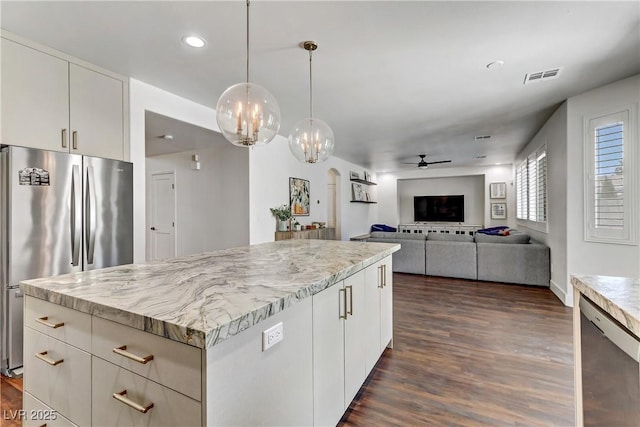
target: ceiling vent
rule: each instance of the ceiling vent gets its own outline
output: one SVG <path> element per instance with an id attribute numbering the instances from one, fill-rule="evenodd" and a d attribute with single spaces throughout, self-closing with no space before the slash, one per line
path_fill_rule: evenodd
<path id="1" fill-rule="evenodd" d="M 558 78 L 559 74 L 560 74 L 561 68 L 556 68 L 543 71 L 530 73 L 526 74 L 524 80 L 524 84 L 528 84 L 543 81 L 550 80 Z"/>
<path id="2" fill-rule="evenodd" d="M 479 156 L 475 156 L 472 158 L 477 159 L 484 159 L 488 156 L 484 155 L 477 155 Z"/>
<path id="3" fill-rule="evenodd" d="M 480 135 L 478 136 L 474 136 L 474 141 L 482 141 L 490 139 L 492 137 L 489 135 Z"/>

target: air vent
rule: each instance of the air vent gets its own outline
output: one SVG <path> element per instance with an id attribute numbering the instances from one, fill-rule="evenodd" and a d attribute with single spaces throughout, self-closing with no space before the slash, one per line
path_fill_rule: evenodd
<path id="1" fill-rule="evenodd" d="M 481 141 L 490 139 L 492 137 L 489 135 L 481 135 L 479 136 L 474 136 L 474 141 Z"/>
<path id="2" fill-rule="evenodd" d="M 478 155 L 480 156 L 475 156 L 472 158 L 477 159 L 485 159 L 486 157 L 486 155 Z"/>
<path id="3" fill-rule="evenodd" d="M 524 84 L 534 83 L 545 80 L 550 80 L 558 78 L 559 74 L 560 74 L 561 68 L 556 68 L 543 71 L 530 73 L 526 74 L 524 80 Z"/>

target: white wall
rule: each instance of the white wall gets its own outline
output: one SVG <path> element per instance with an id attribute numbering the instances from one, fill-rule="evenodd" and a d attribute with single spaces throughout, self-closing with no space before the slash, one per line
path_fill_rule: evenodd
<path id="1" fill-rule="evenodd" d="M 176 222 L 175 229 L 177 256 L 221 249 L 249 244 L 249 177 L 249 157 L 248 152 L 228 144 L 217 144 L 207 149 L 177 153 L 147 158 L 146 162 L 147 180 L 147 198 L 150 193 L 149 184 L 153 172 L 175 171 L 176 211 Z M 192 154 L 199 154 L 201 170 L 192 169 Z"/>
<path id="2" fill-rule="evenodd" d="M 289 151 L 288 140 L 282 136 L 278 136 L 266 146 L 250 149 L 250 216 L 251 244 L 273 241 L 276 227 L 276 220 L 270 213 L 269 208 L 289 203 L 289 192 L 288 187 L 289 177 L 303 178 L 310 181 L 310 194 L 311 198 L 310 215 L 297 217 L 299 222 L 304 225 L 316 221 L 327 221 L 327 189 L 330 182 L 328 171 L 333 168 L 341 174 L 336 180 L 340 197 L 338 211 L 339 221 L 341 225 L 341 240 L 347 240 L 352 236 L 368 233 L 372 224 L 378 222 L 378 204 L 351 203 L 351 183 L 349 179 L 349 171 L 357 171 L 363 174 L 363 168 L 333 156 L 325 162 L 316 164 L 304 164 L 297 161 Z M 376 186 L 370 186 L 370 191 L 376 199 Z M 375 174 L 371 179 L 376 180 Z"/>
<path id="3" fill-rule="evenodd" d="M 424 183 L 427 178 L 453 178 L 477 176 L 477 180 L 484 180 L 484 195 L 482 213 L 477 224 L 482 224 L 486 227 L 501 225 L 506 225 L 510 227 L 515 227 L 515 203 L 514 174 L 513 165 L 505 165 L 470 167 L 464 167 L 420 170 L 416 168 L 411 170 L 389 173 L 378 173 L 378 209 L 379 215 L 378 222 L 396 226 L 401 222 L 401 198 L 399 192 L 398 180 L 417 180 Z M 490 202 L 502 202 L 506 200 L 489 200 L 489 185 L 493 182 L 507 182 L 507 220 L 491 220 L 490 215 Z M 439 181 L 442 182 L 449 182 L 453 185 L 454 181 Z M 413 208 L 411 203 L 411 213 Z"/>
<path id="4" fill-rule="evenodd" d="M 567 268 L 567 127 L 567 103 L 565 102 L 559 107 L 531 141 L 516 158 L 514 165 L 518 165 L 530 154 L 546 143 L 547 149 L 547 230 L 543 231 L 528 227 L 526 223 L 518 221 L 517 228 L 531 235 L 533 239 L 544 243 L 550 247 L 551 263 L 551 279 L 550 288 L 565 305 L 569 303 L 567 296 L 572 294 Z"/>
<path id="5" fill-rule="evenodd" d="M 636 277 L 640 276 L 640 253 L 638 245 L 628 245 L 588 242 L 584 241 L 584 188 L 585 184 L 583 118 L 605 112 L 611 109 L 624 108 L 640 102 L 640 74 L 636 76 L 613 83 L 571 98 L 567 102 L 567 227 L 567 266 L 568 274 L 591 274 Z M 636 184 L 636 206 L 640 201 L 640 185 Z M 640 152 L 637 131 L 633 143 L 636 148 L 636 153 Z M 637 215 L 635 221 L 636 231 L 640 229 Z M 637 116 L 636 123 L 640 120 Z"/>
<path id="6" fill-rule="evenodd" d="M 447 195 L 464 195 L 464 223 L 480 225 L 484 224 L 484 201 L 485 197 L 484 184 L 484 175 L 471 176 L 398 180 L 397 189 L 399 204 L 399 217 L 400 223 L 410 223 L 414 222 L 414 196 Z"/>
<path id="7" fill-rule="evenodd" d="M 130 136 L 131 160 L 134 165 L 134 262 L 144 262 L 146 250 L 145 236 L 147 232 L 146 228 L 145 171 L 145 111 L 150 111 L 186 122 L 191 123 L 210 130 L 219 131 L 216 123 L 214 110 L 140 81 L 131 78 L 129 82 L 130 120 Z"/>

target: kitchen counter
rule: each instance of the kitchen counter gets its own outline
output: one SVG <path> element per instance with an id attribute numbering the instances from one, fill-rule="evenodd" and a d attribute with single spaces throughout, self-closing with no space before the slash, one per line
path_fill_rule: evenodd
<path id="1" fill-rule="evenodd" d="M 286 240 L 139 264 L 126 265 L 104 269 L 25 281 L 20 284 L 25 294 L 76 310 L 200 348 L 210 348 L 334 284 L 400 249 L 400 244 L 304 240 Z"/>
<path id="2" fill-rule="evenodd" d="M 636 341 L 630 335 L 640 336 L 640 280 L 631 278 L 588 275 L 571 275 L 574 300 L 573 317 L 574 373 L 576 426 L 591 425 L 637 425 L 639 382 Z M 581 309 L 581 300 L 584 296 L 621 325 L 617 325 L 598 312 L 587 303 Z"/>
<path id="3" fill-rule="evenodd" d="M 640 280 L 636 279 L 620 277 L 606 276 L 572 275 L 571 282 L 576 290 L 587 297 L 624 326 L 635 335 L 640 337 Z"/>

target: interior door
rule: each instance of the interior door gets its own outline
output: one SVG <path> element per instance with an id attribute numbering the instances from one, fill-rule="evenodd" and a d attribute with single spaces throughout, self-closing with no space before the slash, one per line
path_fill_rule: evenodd
<path id="1" fill-rule="evenodd" d="M 175 177 L 173 172 L 167 172 L 165 173 L 154 173 L 151 177 L 151 224 L 150 228 L 151 238 L 151 260 L 168 258 L 176 256 L 175 222 L 176 214 L 176 206 Z"/>

